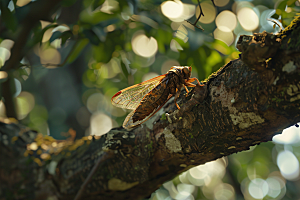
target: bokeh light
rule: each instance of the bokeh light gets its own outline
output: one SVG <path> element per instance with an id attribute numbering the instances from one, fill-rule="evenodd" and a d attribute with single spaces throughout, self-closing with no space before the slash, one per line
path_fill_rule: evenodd
<path id="1" fill-rule="evenodd" d="M 169 192 L 166 190 L 162 188 L 161 188 L 157 190 L 153 193 L 152 194 L 150 199 L 153 200 L 164 200 L 168 199 L 169 195 Z"/>
<path id="2" fill-rule="evenodd" d="M 158 45 L 156 39 L 152 37 L 148 38 L 144 33 L 138 32 L 132 37 L 132 48 L 134 52 L 135 53 L 143 57 L 150 57 L 154 56 L 158 49 Z"/>
<path id="3" fill-rule="evenodd" d="M 300 133 L 299 128 L 298 128 L 295 126 L 291 126 L 291 127 L 284 129 L 281 134 L 275 135 L 272 140 L 276 143 L 279 144 L 294 144 L 299 143 L 300 139 Z"/>
<path id="4" fill-rule="evenodd" d="M 4 64 L 9 58 L 11 54 L 9 50 L 3 47 L 0 47 L 0 66 L 1 68 Z"/>
<path id="5" fill-rule="evenodd" d="M 14 78 L 15 88 L 15 92 L 13 96 L 16 97 L 22 92 L 22 87 L 21 83 L 18 79 Z"/>
<path id="6" fill-rule="evenodd" d="M 259 24 L 259 19 L 257 15 L 254 11 L 253 9 L 246 7 L 243 8 L 238 10 L 237 15 L 237 17 L 241 25 L 244 29 L 244 30 L 248 31 L 252 31 L 258 28 Z"/>
<path id="7" fill-rule="evenodd" d="M 218 40 L 222 41 L 229 46 L 233 43 L 234 39 L 234 36 L 232 32 L 230 31 L 225 31 L 221 30 L 218 28 L 216 28 L 213 33 L 214 34 L 214 38 Z"/>
<path id="8" fill-rule="evenodd" d="M 87 100 L 86 106 L 88 110 L 92 113 L 93 113 L 100 110 L 107 108 L 109 106 L 108 103 L 110 104 L 110 102 L 108 102 L 105 96 L 101 93 L 95 93 L 91 95 L 90 95 Z"/>
<path id="9" fill-rule="evenodd" d="M 195 6 L 191 4 L 185 4 L 180 1 L 180 0 L 177 0 L 173 1 L 166 1 L 161 4 L 161 10 L 163 14 L 171 20 L 175 22 L 181 22 L 190 18 L 194 15 L 195 11 Z"/>
<path id="10" fill-rule="evenodd" d="M 153 78 L 159 76 L 159 74 L 152 72 L 150 72 L 146 74 L 142 77 L 142 81 L 145 81 Z"/>
<path id="11" fill-rule="evenodd" d="M 217 200 L 234 200 L 235 198 L 235 191 L 232 185 L 226 183 L 222 183 L 218 185 L 214 190 L 214 199 Z"/>
<path id="12" fill-rule="evenodd" d="M 277 159 L 277 164 L 283 177 L 284 177 L 289 180 L 295 180 L 299 178 L 299 162 L 295 155 L 291 152 L 286 150 L 284 151 L 279 152 Z"/>
<path id="13" fill-rule="evenodd" d="M 59 14 L 64 11 L 56 12 L 55 19 L 49 21 L 40 21 L 42 28 L 51 27 L 45 31 L 41 43 L 35 46 L 35 55 L 21 61 L 27 68 L 22 68 L 30 74 L 30 63 L 34 66 L 42 64 L 48 68 L 55 68 L 66 58 L 69 63 L 69 54 L 81 62 L 72 63 L 78 68 L 70 73 L 70 67 L 62 67 L 62 71 L 71 74 L 81 70 L 79 66 L 87 68 L 83 73 L 83 84 L 76 79 L 82 75 L 77 75 L 74 82 L 78 91 L 74 96 L 82 95 L 82 102 L 71 112 L 59 105 L 54 105 L 40 94 L 32 92 L 22 91 L 21 84 L 28 84 L 31 80 L 23 82 L 29 77 L 21 73 L 15 81 L 16 91 L 17 117 L 45 135 L 60 129 L 52 129 L 59 125 L 69 128 L 78 125 L 83 129 L 82 134 L 103 135 L 113 127 L 121 124 L 128 111 L 111 105 L 110 98 L 118 91 L 137 82 L 144 81 L 168 72 L 172 66 L 189 65 L 193 66 L 192 77 L 202 76 L 206 77 L 229 60 L 238 57 L 238 53 L 233 46 L 228 47 L 238 40 L 241 34 L 250 35 L 256 32 L 278 32 L 279 27 L 273 28 L 274 23 L 266 20 L 275 15 L 275 10 L 282 1 L 265 2 L 247 1 L 214 0 L 215 8 L 210 0 L 200 2 L 204 14 L 197 25 L 202 24 L 205 31 L 200 31 L 186 21 L 192 17 L 191 24 L 199 16 L 200 10 L 196 0 L 191 1 L 187 4 L 179 0 L 168 0 L 161 3 L 160 8 L 151 13 L 146 9 L 141 9 L 138 15 L 135 9 L 140 8 L 138 4 L 121 4 L 115 0 L 105 0 L 101 6 L 84 2 L 83 6 L 88 6 L 80 15 L 81 23 L 71 24 L 73 37 L 65 43 L 65 47 L 61 45 L 62 39 L 56 39 L 50 43 L 50 39 L 56 31 L 62 32 L 71 30 L 68 25 L 60 24 Z M 160 200 L 168 200 L 175 199 L 179 200 L 208 199 L 222 200 L 229 199 L 282 199 L 287 192 L 286 184 L 294 183 L 298 186 L 299 172 L 299 157 L 300 137 L 299 129 L 294 126 L 273 138 L 273 143 L 268 143 L 262 148 L 264 144 L 252 147 L 250 150 L 228 157 L 230 165 L 227 168 L 227 157 L 195 167 L 179 175 L 172 181 L 167 182 L 158 190 L 152 194 L 151 199 Z M 98 46 L 94 44 L 81 45 L 82 50 L 69 51 L 74 38 L 84 38 L 87 44 L 90 38 L 82 33 L 86 29 L 95 33 L 102 43 Z M 0 68 L 10 57 L 10 51 L 15 42 L 11 40 L 0 38 Z M 33 79 L 44 87 L 47 72 L 54 71 L 43 68 L 34 67 Z M 14 14 L 16 5 L 20 7 L 27 4 L 32 0 L 17 0 L 15 6 L 13 1 L 9 2 L 8 8 Z M 5 117 L 4 101 L 0 101 L 0 117 Z M 101 51 L 106 59 L 93 57 L 96 49 Z M 285 9 L 286 13 L 292 13 L 295 8 L 288 5 Z M 118 31 L 126 33 L 126 39 L 115 35 Z M 0 72 L 1 81 L 7 77 L 7 72 Z M 240 183 L 243 194 L 239 194 L 238 183 Z M 152 3 L 143 1 L 139 3 L 144 6 Z M 98 47 L 105 43 L 105 52 Z M 53 96 L 60 92 L 58 88 L 51 95 Z M 69 123 L 74 117 L 76 125 Z M 74 51 L 80 56 L 73 56 Z M 40 63 L 36 64 L 35 60 L 39 59 Z M 31 149 L 37 148 L 34 143 Z M 25 86 L 26 90 L 31 87 Z"/>
<path id="14" fill-rule="evenodd" d="M 2 79 L 6 79 L 8 76 L 7 72 L 3 71 L 0 71 L 0 81 Z"/>
<path id="15" fill-rule="evenodd" d="M 206 1 L 202 3 L 201 2 L 202 11 L 205 10 L 205 13 L 203 17 L 202 15 L 199 21 L 199 22 L 206 24 L 212 23 L 215 19 L 216 15 L 216 9 L 210 1 Z M 198 5 L 196 11 L 196 17 L 198 17 L 200 13 L 200 9 Z"/>
<path id="16" fill-rule="evenodd" d="M 23 91 L 17 96 L 16 100 L 17 108 L 18 119 L 20 120 L 25 118 L 34 107 L 35 103 L 35 99 L 33 95 L 31 93 L 24 91 Z"/>
<path id="17" fill-rule="evenodd" d="M 49 39 L 50 39 L 52 35 L 52 30 L 55 28 L 50 28 L 48 29 L 44 32 L 44 34 L 42 40 L 43 43 L 49 41 Z M 44 28 L 52 23 L 50 22 L 41 20 L 40 22 L 42 27 L 43 28 Z"/>
<path id="18" fill-rule="evenodd" d="M 229 0 L 214 0 L 215 5 L 219 7 L 222 7 L 228 4 L 229 2 Z"/>
<path id="19" fill-rule="evenodd" d="M 267 194 L 269 190 L 268 183 L 264 180 L 260 178 L 257 178 L 253 180 L 249 183 L 248 189 L 251 196 L 256 199 L 263 199 Z"/>
<path id="20" fill-rule="evenodd" d="M 26 5 L 32 1 L 30 0 L 17 0 L 16 5 L 20 7 L 21 7 L 25 5 Z"/>
<path id="21" fill-rule="evenodd" d="M 61 60 L 61 56 L 59 52 L 54 48 L 48 48 L 44 49 L 40 49 L 39 53 L 40 59 L 41 64 L 46 65 L 47 68 L 56 68 L 59 63 L 60 65 Z"/>
<path id="22" fill-rule="evenodd" d="M 0 43 L 0 47 L 1 47 L 5 48 L 9 50 L 13 47 L 14 43 L 14 41 L 9 39 L 5 39 Z"/>
<path id="23" fill-rule="evenodd" d="M 268 196 L 275 199 L 280 199 L 285 195 L 286 189 L 284 181 L 279 177 L 277 176 L 271 176 L 267 178 L 266 181 L 267 182 L 269 187 Z"/>
<path id="24" fill-rule="evenodd" d="M 43 106 L 35 104 L 34 108 L 32 110 L 29 114 L 29 118 L 31 123 L 30 122 L 30 127 L 31 127 L 37 130 L 44 135 L 49 135 L 49 129 L 47 121 L 48 119 L 48 113 L 47 109 Z"/>
<path id="25" fill-rule="evenodd" d="M 176 37 L 180 39 L 184 42 L 186 43 L 188 40 L 188 32 L 186 28 L 181 24 L 178 28 L 174 35 Z"/>
<path id="26" fill-rule="evenodd" d="M 0 66 L 1 68 L 10 57 L 11 53 L 10 52 L 11 49 L 14 44 L 14 41 L 8 39 L 4 39 L 0 44 Z"/>
<path id="27" fill-rule="evenodd" d="M 184 50 L 183 49 L 179 43 L 174 39 L 172 39 L 170 43 L 170 49 L 175 52 L 179 52 L 180 50 Z"/>
<path id="28" fill-rule="evenodd" d="M 113 123 L 112 124 L 112 119 L 107 115 L 101 112 L 97 112 L 93 114 L 90 119 L 90 135 L 95 135 L 100 136 L 108 132 L 112 127 Z"/>
<path id="29" fill-rule="evenodd" d="M 170 197 L 177 200 L 193 200 L 194 198 L 192 194 L 194 192 L 195 188 L 195 186 L 190 184 L 183 183 L 179 183 L 176 187 L 172 181 L 170 181 L 163 184 L 163 185 L 166 190 L 168 190 Z"/>
<path id="30" fill-rule="evenodd" d="M 237 22 L 235 14 L 233 12 L 226 10 L 218 14 L 218 15 L 215 21 L 216 25 L 220 30 L 228 32 L 229 31 L 233 31 L 235 28 L 237 24 Z"/>

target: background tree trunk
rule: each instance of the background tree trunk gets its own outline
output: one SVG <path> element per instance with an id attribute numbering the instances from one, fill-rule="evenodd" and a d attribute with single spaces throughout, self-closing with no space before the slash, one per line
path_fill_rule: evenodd
<path id="1" fill-rule="evenodd" d="M 170 100 L 158 113 L 145 123 L 132 130 L 126 130 L 117 127 L 101 137 L 88 136 L 75 141 L 67 141 L 59 142 L 50 137 L 41 135 L 19 124 L 8 123 L 5 119 L 0 125 L 0 179 L 1 183 L 0 194 L 1 199 L 44 199 L 48 197 L 55 197 L 59 199 L 74 199 L 75 195 L 90 199 L 140 199 L 148 196 L 164 182 L 173 178 L 180 173 L 193 167 L 227 155 L 249 149 L 250 146 L 271 140 L 274 135 L 299 121 L 300 87 L 299 79 L 300 63 L 299 52 L 300 30 L 300 17 L 297 17 L 290 26 L 277 35 L 265 33 L 248 36 L 241 36 L 237 46 L 242 53 L 241 58 L 230 62 L 214 74 L 204 81 L 205 86 L 195 88 L 187 97 L 181 96 L 179 103 L 181 110 L 177 110 L 174 101 Z"/>

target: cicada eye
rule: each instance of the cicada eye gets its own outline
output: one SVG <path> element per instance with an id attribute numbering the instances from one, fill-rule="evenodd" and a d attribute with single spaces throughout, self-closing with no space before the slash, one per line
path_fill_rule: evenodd
<path id="1" fill-rule="evenodd" d="M 191 67 L 187 68 L 189 67 L 185 67 L 184 69 L 183 67 L 183 72 L 185 79 L 188 79 L 190 77 L 191 73 L 190 69 L 189 68 Z"/>

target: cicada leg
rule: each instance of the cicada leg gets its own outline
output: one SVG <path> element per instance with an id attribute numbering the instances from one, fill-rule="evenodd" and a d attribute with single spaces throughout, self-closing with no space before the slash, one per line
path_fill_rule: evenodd
<path id="1" fill-rule="evenodd" d="M 196 80 L 199 86 L 203 86 L 204 85 L 200 84 L 199 80 L 196 78 L 191 78 L 185 82 L 186 84 L 185 85 L 190 87 L 194 87 L 197 85 L 190 83 Z"/>
<path id="2" fill-rule="evenodd" d="M 178 109 L 179 111 L 180 109 L 180 108 L 178 104 L 177 105 L 177 100 L 180 95 L 181 91 L 179 90 L 178 89 L 175 95 L 175 99 L 174 97 L 175 104 Z"/>
<path id="3" fill-rule="evenodd" d="M 184 87 L 187 93 L 189 93 L 189 91 L 185 85 L 184 86 Z"/>

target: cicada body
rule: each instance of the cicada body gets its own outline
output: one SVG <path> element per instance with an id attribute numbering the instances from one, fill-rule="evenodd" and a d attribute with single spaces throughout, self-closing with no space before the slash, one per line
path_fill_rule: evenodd
<path id="1" fill-rule="evenodd" d="M 190 87 L 194 87 L 197 85 L 190 83 L 196 80 L 199 85 L 200 84 L 197 78 L 190 78 L 192 68 L 187 66 L 173 66 L 166 74 L 159 76 L 143 82 L 124 89 L 118 92 L 113 96 L 111 100 L 113 105 L 119 107 L 133 110 L 126 118 L 123 124 L 124 129 L 129 129 L 141 124 L 146 121 L 154 115 L 157 111 L 161 109 L 166 102 L 173 96 L 175 95 L 175 104 L 179 110 L 180 108 L 176 102 L 180 94 L 181 88 L 184 87 L 188 93 L 186 86 Z"/>

